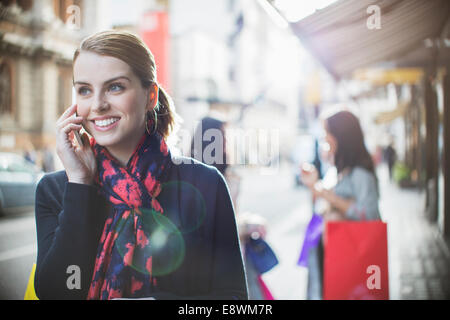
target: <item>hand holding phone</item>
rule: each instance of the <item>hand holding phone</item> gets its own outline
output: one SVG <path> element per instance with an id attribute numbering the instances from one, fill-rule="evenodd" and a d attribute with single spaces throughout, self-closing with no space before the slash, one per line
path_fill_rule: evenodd
<path id="1" fill-rule="evenodd" d="M 77 105 L 74 104 L 68 108 L 58 120 L 56 125 L 57 129 L 56 142 L 56 151 L 65 169 L 69 182 L 81 184 L 92 184 L 96 173 L 96 162 L 94 154 L 89 142 L 86 132 L 81 135 L 78 133 L 82 128 L 83 117 L 77 116 Z M 73 136 L 76 137 L 77 142 L 74 142 Z"/>
<path id="2" fill-rule="evenodd" d="M 317 181 L 319 180 L 318 177 L 318 173 L 316 169 L 313 164 L 308 163 L 304 163 L 301 167 L 301 179 L 303 184 L 310 188 L 312 188 Z"/>
<path id="3" fill-rule="evenodd" d="M 84 145 L 83 140 L 82 140 L 80 135 L 78 131 L 76 130 L 73 131 L 77 141 L 80 147 L 83 147 Z M 75 87 L 72 87 L 72 104 L 75 105 L 76 103 L 76 92 Z M 78 116 L 77 111 L 75 108 L 75 112 L 74 117 L 76 118 Z"/>

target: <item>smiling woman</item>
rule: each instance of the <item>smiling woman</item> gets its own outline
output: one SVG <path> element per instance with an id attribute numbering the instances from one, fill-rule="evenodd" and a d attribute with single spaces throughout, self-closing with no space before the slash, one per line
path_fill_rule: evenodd
<path id="1" fill-rule="evenodd" d="M 74 82 L 77 94 L 77 114 L 83 118 L 82 124 L 87 132 L 101 145 L 108 147 L 108 151 L 120 161 L 125 164 L 129 156 L 135 148 L 145 130 L 145 120 L 146 113 L 156 107 L 157 102 L 156 98 L 158 87 L 154 82 L 147 88 L 143 87 L 140 80 L 133 72 L 128 64 L 118 58 L 96 54 L 88 51 L 77 55 L 74 66 Z"/>
<path id="2" fill-rule="evenodd" d="M 67 109 L 57 122 L 57 151 L 65 170 L 45 176 L 38 185 L 36 193 L 36 218 L 38 242 L 38 253 L 35 286 L 38 297 L 42 299 L 105 299 L 128 298 L 181 299 L 247 299 L 246 282 L 232 204 L 224 178 L 216 169 L 187 158 L 174 160 L 165 140 L 173 128 L 176 116 L 171 105 L 169 97 L 157 82 L 154 57 L 144 43 L 135 34 L 119 31 L 106 31 L 92 35 L 84 40 L 74 54 L 73 77 L 76 94 L 76 103 Z M 75 265 L 80 272 L 80 287 L 67 286 L 68 270 Z M 74 143 L 73 135 L 83 127 L 91 137 L 83 133 L 80 146 Z"/>

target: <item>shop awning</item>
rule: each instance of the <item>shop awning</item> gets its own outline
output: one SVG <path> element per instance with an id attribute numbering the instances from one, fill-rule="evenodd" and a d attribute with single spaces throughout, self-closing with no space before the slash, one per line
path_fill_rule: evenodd
<path id="1" fill-rule="evenodd" d="M 374 85 L 386 85 L 390 83 L 399 84 L 417 84 L 422 78 L 424 73 L 422 69 L 418 68 L 398 68 L 392 69 L 372 68 L 367 69 L 359 69 L 353 72 L 353 79 L 357 80 L 370 82 Z"/>
<path id="2" fill-rule="evenodd" d="M 380 63 L 391 64 L 386 67 L 415 66 L 433 60 L 432 56 L 434 51 L 436 59 L 449 59 L 450 55 L 449 41 L 450 35 L 448 35 L 450 20 L 450 1 L 446 0 L 341 0 L 295 23 L 291 23 L 291 28 L 305 46 L 313 55 L 319 59 L 329 72 L 337 78 L 348 77 L 357 69 L 372 67 Z M 376 5 L 380 11 L 379 29 L 373 27 L 374 11 L 366 10 L 372 5 Z M 441 39 L 439 43 L 435 39 Z"/>

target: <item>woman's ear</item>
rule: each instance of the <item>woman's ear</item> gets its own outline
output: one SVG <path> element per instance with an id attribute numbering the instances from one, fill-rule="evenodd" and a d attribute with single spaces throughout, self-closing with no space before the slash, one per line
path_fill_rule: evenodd
<path id="1" fill-rule="evenodd" d="M 156 83 L 152 83 L 149 88 L 148 102 L 147 107 L 148 105 L 148 111 L 152 111 L 157 105 L 158 101 L 158 97 L 159 89 L 157 84 Z"/>

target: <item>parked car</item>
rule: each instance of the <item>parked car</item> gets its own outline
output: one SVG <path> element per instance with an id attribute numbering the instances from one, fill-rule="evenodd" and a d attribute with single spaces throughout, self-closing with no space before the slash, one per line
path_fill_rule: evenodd
<path id="1" fill-rule="evenodd" d="M 44 174 L 39 168 L 20 155 L 13 153 L 0 153 L 0 215 L 3 214 L 15 213 L 21 211 L 33 209 L 35 198 L 35 192 L 37 184 Z"/>

